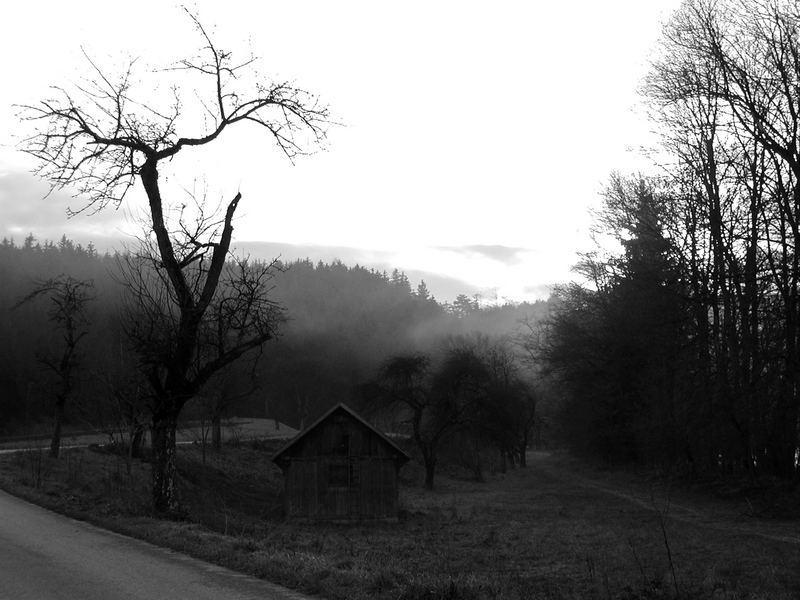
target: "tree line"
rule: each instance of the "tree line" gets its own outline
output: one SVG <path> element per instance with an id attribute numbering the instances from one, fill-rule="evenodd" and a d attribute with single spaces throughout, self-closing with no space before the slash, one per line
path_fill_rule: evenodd
<path id="1" fill-rule="evenodd" d="M 746 2 L 742 0 L 687 0 L 666 25 L 658 52 L 641 91 L 663 138 L 656 154 L 662 173 L 655 177 L 613 175 L 597 219 L 597 231 L 619 251 L 585 255 L 576 268 L 590 284 L 565 286 L 557 292 L 559 307 L 538 348 L 565 394 L 562 427 L 576 449 L 600 454 L 609 460 L 650 462 L 687 474 L 723 476 L 760 475 L 788 480 L 797 476 L 800 403 L 800 254 L 795 250 L 800 238 L 800 16 L 795 2 Z"/>
<path id="2" fill-rule="evenodd" d="M 468 311 L 435 300 L 422 283 L 414 290 L 402 271 L 383 272 L 359 266 L 301 260 L 272 264 L 269 298 L 281 310 L 273 340 L 214 375 L 188 404 L 184 418 L 202 420 L 211 429 L 212 445 L 218 448 L 220 421 L 231 416 L 270 417 L 300 429 L 338 402 L 346 402 L 399 432 L 413 433 L 407 412 L 386 403 L 384 394 L 363 395 L 366 383 L 373 381 L 391 358 L 420 352 L 436 362 L 447 348 L 458 347 L 489 357 L 489 346 L 502 345 L 514 332 L 520 319 L 533 315 L 541 319 L 547 312 L 547 302 L 479 307 L 473 297 Z M 168 331 L 161 321 L 167 313 L 157 312 L 155 322 L 135 309 L 131 314 L 127 271 L 135 257 L 125 253 L 99 254 L 64 237 L 57 243 L 38 241 L 31 234 L 19 246 L 9 239 L 0 243 L 0 273 L 7 283 L 0 291 L 0 308 L 8 318 L 0 319 L 0 373 L 0 422 L 5 436 L 50 430 L 52 419 L 59 413 L 70 427 L 102 429 L 140 452 L 142 438 L 150 426 L 149 389 L 136 344 L 143 331 L 127 329 L 126 320 L 135 316 L 138 328 L 155 324 Z M 67 343 L 59 315 L 51 313 L 60 295 L 78 284 L 88 292 L 79 311 L 70 313 L 75 321 L 73 343 Z M 516 372 L 524 369 L 513 347 L 504 349 L 506 359 Z M 62 369 L 54 368 L 67 350 L 72 358 Z M 70 393 L 58 399 L 65 380 L 70 379 Z M 446 428 L 463 431 L 464 418 Z M 486 366 L 478 371 L 485 377 Z"/>

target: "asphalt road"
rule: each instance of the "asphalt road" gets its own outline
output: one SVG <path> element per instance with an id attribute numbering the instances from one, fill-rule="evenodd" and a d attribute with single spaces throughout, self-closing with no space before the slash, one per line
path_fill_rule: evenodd
<path id="1" fill-rule="evenodd" d="M 308 597 L 267 582 L 246 576 L 137 540 L 103 530 L 86 523 L 63 517 L 0 491 L 0 600 L 153 600 L 167 598 L 174 600 L 311 600 Z"/>

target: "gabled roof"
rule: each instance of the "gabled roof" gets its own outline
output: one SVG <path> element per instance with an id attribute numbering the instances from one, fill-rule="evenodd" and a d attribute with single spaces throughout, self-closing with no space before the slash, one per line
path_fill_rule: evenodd
<path id="1" fill-rule="evenodd" d="M 380 438 L 397 452 L 405 461 L 410 460 L 410 456 L 394 442 L 383 433 L 373 426 L 345 404 L 339 403 L 326 412 L 313 423 L 298 434 L 275 453 L 272 458 L 272 462 L 278 462 L 282 455 L 331 416 L 335 412 L 342 410 L 354 419 L 376 434 Z"/>

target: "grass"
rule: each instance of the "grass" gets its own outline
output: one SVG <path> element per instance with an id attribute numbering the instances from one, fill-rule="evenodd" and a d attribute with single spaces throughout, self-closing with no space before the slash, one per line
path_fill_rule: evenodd
<path id="1" fill-rule="evenodd" d="M 683 491 L 669 495 L 644 480 L 617 473 L 594 473 L 559 455 L 533 455 L 529 468 L 489 477 L 484 484 L 442 475 L 434 492 L 422 490 L 418 466 L 407 465 L 401 495 L 402 514 L 399 523 L 342 525 L 287 523 L 280 518 L 281 473 L 269 462 L 273 447 L 265 444 L 242 444 L 217 454 L 208 453 L 205 465 L 199 447 L 179 447 L 180 492 L 187 518 L 182 522 L 154 519 L 149 510 L 149 465 L 136 461 L 129 465 L 119 456 L 84 450 L 69 450 L 57 461 L 37 451 L 2 456 L 0 463 L 0 483 L 7 489 L 62 512 L 303 591 L 328 598 L 409 600 L 509 598 L 578 599 L 714 598 L 719 600 L 796 599 L 800 590 L 800 545 L 774 540 L 773 532 L 799 534 L 798 522 L 756 519 L 731 510 L 736 500 L 715 501 Z"/>

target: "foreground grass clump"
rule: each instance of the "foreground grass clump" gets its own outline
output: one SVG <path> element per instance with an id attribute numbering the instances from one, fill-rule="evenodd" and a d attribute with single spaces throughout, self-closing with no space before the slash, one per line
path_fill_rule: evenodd
<path id="1" fill-rule="evenodd" d="M 669 497 L 650 487 L 612 477 L 590 479 L 559 455 L 533 455 L 530 467 L 478 483 L 443 476 L 435 493 L 410 484 L 401 491 L 401 521 L 389 524 L 322 525 L 283 522 L 280 507 L 281 473 L 269 462 L 274 447 L 261 443 L 227 447 L 219 455 L 191 446 L 179 447 L 180 492 L 186 516 L 183 521 L 161 521 L 150 514 L 149 464 L 106 453 L 72 449 L 55 461 L 36 451 L 3 456 L 0 462 L 0 478 L 5 488 L 72 515 L 291 587 L 328 598 L 429 600 L 436 599 L 533 598 L 558 599 L 589 598 L 648 599 L 653 598 L 794 599 L 800 589 L 800 545 L 782 540 L 780 533 L 798 532 L 797 522 L 739 521 L 727 504 L 717 513 L 704 506 L 690 510 L 683 505 L 692 499 Z"/>

